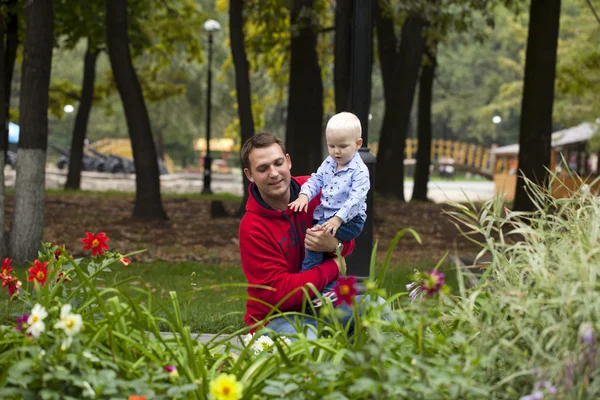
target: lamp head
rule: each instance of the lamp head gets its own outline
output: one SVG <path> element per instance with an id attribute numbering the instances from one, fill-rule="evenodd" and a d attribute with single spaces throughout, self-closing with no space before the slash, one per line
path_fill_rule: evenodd
<path id="1" fill-rule="evenodd" d="M 210 33 L 221 29 L 221 26 L 219 22 L 215 20 L 211 19 L 208 19 L 204 24 L 204 30 Z"/>

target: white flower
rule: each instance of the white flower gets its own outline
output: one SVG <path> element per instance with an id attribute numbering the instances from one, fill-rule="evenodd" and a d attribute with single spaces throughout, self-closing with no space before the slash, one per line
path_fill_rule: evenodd
<path id="1" fill-rule="evenodd" d="M 290 339 L 285 336 L 279 336 L 278 339 L 281 345 L 285 346 L 289 346 L 292 343 Z"/>
<path id="2" fill-rule="evenodd" d="M 68 343 L 64 343 L 67 348 L 70 344 L 71 338 L 81 330 L 83 323 L 81 315 L 71 313 L 72 307 L 69 303 L 62 306 L 60 316 L 60 321 L 55 324 L 54 327 L 56 329 L 62 329 L 68 337 Z"/>
<path id="3" fill-rule="evenodd" d="M 253 345 L 252 348 L 255 354 L 259 354 L 263 352 L 263 351 L 270 350 L 270 349 L 274 344 L 273 340 L 269 337 L 265 335 L 263 335 L 256 340 Z"/>
<path id="4" fill-rule="evenodd" d="M 45 324 L 43 321 L 48 315 L 44 307 L 37 303 L 33 308 L 27 322 L 29 326 L 26 332 L 32 336 L 37 338 L 42 334 L 45 329 Z"/>
<path id="5" fill-rule="evenodd" d="M 250 334 L 244 335 L 241 338 L 244 345 L 245 346 L 247 346 L 250 342 L 252 339 L 254 335 L 252 333 L 248 333 Z"/>

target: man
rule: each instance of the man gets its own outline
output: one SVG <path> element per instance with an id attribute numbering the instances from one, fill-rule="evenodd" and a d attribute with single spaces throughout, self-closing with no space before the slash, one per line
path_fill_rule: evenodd
<path id="1" fill-rule="evenodd" d="M 354 241 L 342 243 L 318 227 L 313 228 L 313 213 L 320 201 L 320 195 L 311 200 L 307 212 L 295 212 L 287 206 L 298 197 L 300 187 L 309 177 L 291 177 L 292 162 L 281 140 L 270 133 L 261 133 L 250 138 L 244 145 L 241 152 L 245 175 L 251 181 L 249 198 L 246 207 L 246 213 L 241 222 L 239 232 L 242 267 L 249 282 L 247 308 L 244 322 L 254 330 L 262 323 L 276 332 L 290 334 L 296 330 L 286 318 L 278 317 L 270 321 L 263 321 L 276 305 L 280 311 L 299 311 L 305 295 L 301 289 L 310 283 L 320 291 L 329 283 L 337 279 L 341 270 L 345 271 L 345 263 L 335 257 L 329 258 L 311 270 L 299 273 L 305 248 L 318 252 L 329 252 L 333 255 L 338 248 L 344 258 L 354 249 Z M 315 325 L 314 320 L 306 320 L 306 324 Z"/>

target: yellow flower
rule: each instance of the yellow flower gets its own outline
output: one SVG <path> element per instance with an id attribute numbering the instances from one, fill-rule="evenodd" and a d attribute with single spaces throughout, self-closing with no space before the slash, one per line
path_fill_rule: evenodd
<path id="1" fill-rule="evenodd" d="M 210 393 L 214 399 L 219 400 L 241 400 L 243 393 L 243 384 L 237 381 L 236 375 L 222 373 L 211 382 L 210 383 Z"/>

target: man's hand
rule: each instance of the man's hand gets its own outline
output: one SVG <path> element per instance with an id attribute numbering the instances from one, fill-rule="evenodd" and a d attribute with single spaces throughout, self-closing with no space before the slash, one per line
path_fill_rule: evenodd
<path id="1" fill-rule="evenodd" d="M 334 216 L 322 225 L 323 230 L 332 236 L 336 236 L 335 235 L 338 229 L 343 222 L 343 221 L 340 217 L 336 216 Z"/>
<path id="2" fill-rule="evenodd" d="M 327 234 L 321 225 L 315 225 L 314 227 L 307 229 L 305 239 L 305 248 L 312 251 L 319 252 L 335 252 L 338 242 L 336 238 L 329 234 Z"/>
<path id="3" fill-rule="evenodd" d="M 296 212 L 298 211 L 302 211 L 307 212 L 308 208 L 308 196 L 304 194 L 300 194 L 296 200 L 288 204 L 289 208 Z"/>

